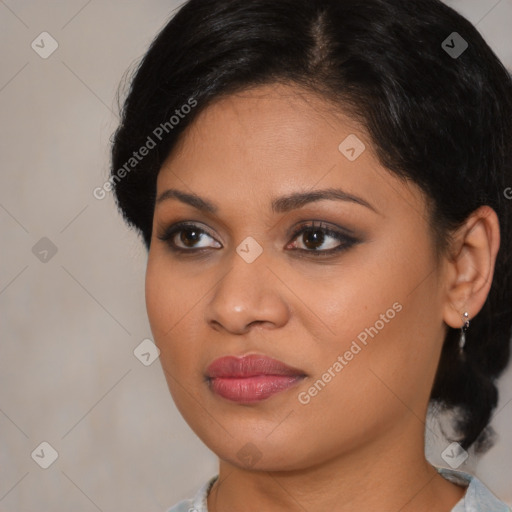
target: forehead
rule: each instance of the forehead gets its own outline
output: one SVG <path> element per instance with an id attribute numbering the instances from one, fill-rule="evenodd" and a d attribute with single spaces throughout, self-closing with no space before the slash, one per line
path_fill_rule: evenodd
<path id="1" fill-rule="evenodd" d="M 238 198 L 244 205 L 257 202 L 266 208 L 271 197 L 320 188 L 341 187 L 348 192 L 364 194 L 368 201 L 383 211 L 396 202 L 397 197 L 410 202 L 417 199 L 409 196 L 418 192 L 405 185 L 379 163 L 368 135 L 358 123 L 343 112 L 340 107 L 298 87 L 283 85 L 266 85 L 219 99 L 204 109 L 182 135 L 180 142 L 164 164 L 158 177 L 158 192 L 168 187 L 179 188 L 212 198 Z"/>
<path id="2" fill-rule="evenodd" d="M 232 154 L 248 156 L 253 154 L 273 156 L 277 156 L 284 150 L 288 152 L 287 158 L 293 150 L 302 157 L 314 157 L 316 161 L 329 144 L 336 151 L 344 133 L 358 133 L 360 138 L 368 139 L 361 125 L 354 119 L 345 114 L 341 108 L 311 92 L 294 85 L 273 84 L 251 88 L 216 100 L 205 108 L 187 130 L 178 147 L 177 152 L 196 151 L 206 144 L 218 147 L 229 147 L 236 151 Z M 366 144 L 367 149 L 372 152 L 371 144 Z"/>

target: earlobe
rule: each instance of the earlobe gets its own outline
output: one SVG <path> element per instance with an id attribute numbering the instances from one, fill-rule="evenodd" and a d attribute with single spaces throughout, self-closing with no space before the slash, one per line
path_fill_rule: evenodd
<path id="1" fill-rule="evenodd" d="M 468 312 L 469 318 L 474 318 L 483 306 L 486 300 L 492 283 L 496 258 L 500 243 L 500 231 L 498 218 L 494 210 L 488 206 L 482 206 L 473 212 L 455 234 L 453 238 L 453 244 L 457 249 L 448 263 L 449 268 L 444 311 L 444 320 L 450 327 L 459 328 L 464 324 L 464 313 Z"/>

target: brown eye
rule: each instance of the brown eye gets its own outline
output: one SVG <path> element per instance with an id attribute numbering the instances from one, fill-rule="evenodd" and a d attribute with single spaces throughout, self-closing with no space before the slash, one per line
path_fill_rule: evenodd
<path id="1" fill-rule="evenodd" d="M 223 246 L 204 230 L 193 224 L 185 224 L 181 223 L 170 227 L 161 235 L 158 238 L 168 244 L 171 249 L 177 252 L 181 251 L 186 252 L 192 252 L 196 250 L 212 248 L 219 248 Z"/>
<path id="2" fill-rule="evenodd" d="M 194 244 L 198 242 L 201 238 L 202 231 L 192 228 L 187 228 L 181 230 L 175 234 L 179 234 L 179 240 L 187 247 L 194 247 Z"/>
<path id="3" fill-rule="evenodd" d="M 321 247 L 324 242 L 325 238 L 325 233 L 321 230 L 316 229 L 314 230 L 303 231 L 302 238 L 305 246 L 309 249 L 318 249 L 318 247 Z"/>
<path id="4" fill-rule="evenodd" d="M 300 226 L 293 236 L 292 241 L 287 247 L 296 250 L 305 254 L 310 254 L 316 256 L 328 256 L 341 251 L 345 250 L 358 243 L 357 239 L 342 232 L 329 227 L 322 223 L 318 224 L 314 222 L 308 224 L 304 224 Z"/>

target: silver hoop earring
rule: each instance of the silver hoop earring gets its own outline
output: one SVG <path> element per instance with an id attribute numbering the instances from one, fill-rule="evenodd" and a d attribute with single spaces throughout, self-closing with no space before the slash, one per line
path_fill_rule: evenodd
<path id="1" fill-rule="evenodd" d="M 459 355 L 463 355 L 464 351 L 464 347 L 466 342 L 466 337 L 465 333 L 466 333 L 470 325 L 469 316 L 468 312 L 464 312 L 463 317 L 463 324 L 461 327 L 461 331 L 459 341 Z"/>

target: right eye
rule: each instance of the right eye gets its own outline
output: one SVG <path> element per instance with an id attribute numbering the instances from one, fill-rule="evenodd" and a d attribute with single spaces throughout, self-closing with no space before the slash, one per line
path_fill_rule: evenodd
<path id="1" fill-rule="evenodd" d="M 167 228 L 163 234 L 158 236 L 159 239 L 167 243 L 170 249 L 175 252 L 193 252 L 206 249 L 209 247 L 214 248 L 220 248 L 223 246 L 203 229 L 192 223 L 178 223 Z M 213 240 L 216 245 L 213 246 L 208 244 L 208 239 Z M 200 243 L 203 245 L 196 245 Z"/>

